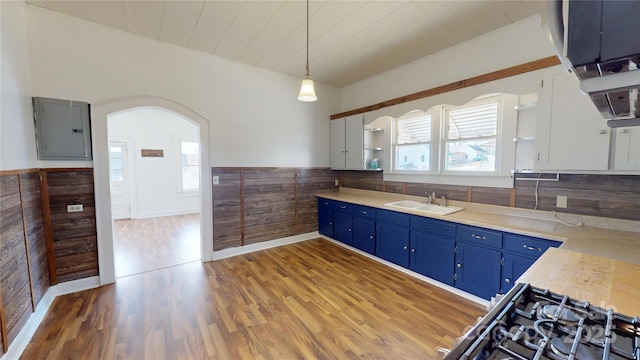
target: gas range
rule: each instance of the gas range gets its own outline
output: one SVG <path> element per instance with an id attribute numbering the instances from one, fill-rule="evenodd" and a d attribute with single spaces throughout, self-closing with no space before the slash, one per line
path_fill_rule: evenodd
<path id="1" fill-rule="evenodd" d="M 445 360 L 474 360 L 505 359 L 516 360 L 546 359 L 559 360 L 563 359 L 576 360 L 640 360 L 640 320 L 636 313 L 634 317 L 618 314 L 612 309 L 604 309 L 593 305 L 588 302 L 577 300 L 526 284 L 517 284 L 500 302 L 467 333 L 459 344 L 444 357 Z"/>

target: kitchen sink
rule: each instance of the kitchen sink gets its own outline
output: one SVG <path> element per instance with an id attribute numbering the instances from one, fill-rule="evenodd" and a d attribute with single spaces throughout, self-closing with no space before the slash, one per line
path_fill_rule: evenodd
<path id="1" fill-rule="evenodd" d="M 387 203 L 384 205 L 401 208 L 409 210 L 413 210 L 425 212 L 440 215 L 446 215 L 450 214 L 464 210 L 464 208 L 451 206 L 444 207 L 436 204 L 430 204 L 422 203 L 418 201 L 408 200 L 403 200 L 395 202 Z"/>

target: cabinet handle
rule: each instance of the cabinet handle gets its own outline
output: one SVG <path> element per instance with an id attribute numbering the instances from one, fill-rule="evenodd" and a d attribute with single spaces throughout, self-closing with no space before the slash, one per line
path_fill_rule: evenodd
<path id="1" fill-rule="evenodd" d="M 506 278 L 505 281 L 505 283 L 509 284 L 510 282 L 511 284 L 511 280 L 508 278 Z"/>
<path id="2" fill-rule="evenodd" d="M 542 249 L 538 247 L 538 248 L 526 245 L 523 245 L 523 249 L 524 248 L 528 250 L 541 252 L 542 250 Z"/>
<path id="3" fill-rule="evenodd" d="M 365 211 L 361 211 L 362 214 L 366 214 L 369 212 Z"/>
<path id="4" fill-rule="evenodd" d="M 479 236 L 481 235 L 472 234 L 471 236 L 476 239 L 485 240 L 486 240 L 486 236 Z"/>
<path id="5" fill-rule="evenodd" d="M 459 269 L 462 267 L 460 263 L 459 263 L 455 266 Z"/>
<path id="6" fill-rule="evenodd" d="M 607 130 L 603 130 L 605 129 L 601 130 L 600 129 L 600 134 L 606 134 L 607 132 Z"/>
<path id="7" fill-rule="evenodd" d="M 342 205 L 341 208 L 342 209 L 346 209 L 346 206 Z"/>
<path id="8" fill-rule="evenodd" d="M 403 250 L 407 250 L 408 248 L 409 247 L 405 246 L 404 245 Z"/>

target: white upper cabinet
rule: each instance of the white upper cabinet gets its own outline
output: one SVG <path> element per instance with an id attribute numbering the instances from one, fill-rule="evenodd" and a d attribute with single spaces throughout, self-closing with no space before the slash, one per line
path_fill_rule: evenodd
<path id="1" fill-rule="evenodd" d="M 588 96 L 580 91 L 578 80 L 576 76 L 556 67 L 545 72 L 543 86 L 538 111 L 536 144 L 537 152 L 536 170 L 543 171 L 547 170 L 556 171 L 606 171 L 609 167 L 609 152 L 612 129 L 608 128 L 605 121 L 592 103 Z"/>
<path id="2" fill-rule="evenodd" d="M 363 115 L 359 114 L 331 121 L 331 169 L 338 170 L 364 170 L 364 136 Z"/>
<path id="3" fill-rule="evenodd" d="M 613 170 L 620 171 L 636 171 L 640 170 L 640 127 L 627 127 L 614 129 L 615 133 L 615 137 L 613 163 Z"/>

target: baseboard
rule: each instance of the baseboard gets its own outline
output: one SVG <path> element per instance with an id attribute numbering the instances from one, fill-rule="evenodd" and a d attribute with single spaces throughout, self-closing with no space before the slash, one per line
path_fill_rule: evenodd
<path id="1" fill-rule="evenodd" d="M 266 241 L 258 243 L 216 251 L 213 252 L 212 257 L 213 261 L 231 257 L 267 249 L 300 242 L 320 237 L 319 232 L 315 232 L 307 233 L 274 240 Z"/>
<path id="2" fill-rule="evenodd" d="M 157 217 L 176 216 L 181 215 L 198 214 L 200 213 L 199 209 L 186 209 L 182 210 L 175 211 L 175 210 L 168 211 L 146 212 L 135 214 L 135 217 L 131 218 L 140 219 L 153 218 Z"/>
<path id="3" fill-rule="evenodd" d="M 405 268 L 396 264 L 392 263 L 373 255 L 338 241 L 322 235 L 318 236 L 337 245 L 344 247 L 385 265 L 395 269 L 420 280 L 423 281 L 464 298 L 484 306 L 489 306 L 489 301 L 479 297 L 453 287 Z"/>
<path id="4" fill-rule="evenodd" d="M 40 324 L 46 315 L 54 300 L 58 296 L 89 289 L 99 287 L 99 276 L 87 278 L 62 283 L 49 287 L 37 306 L 35 312 L 32 313 L 27 321 L 14 340 L 10 345 L 7 352 L 0 359 L 1 360 L 8 360 L 19 359 L 22 353 L 30 341 Z"/>

